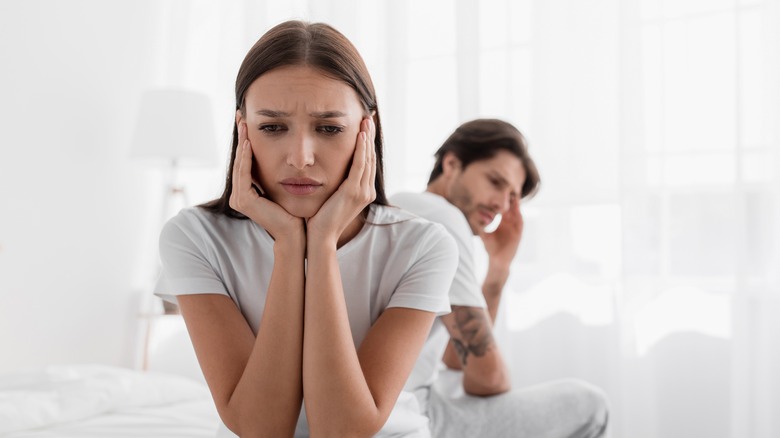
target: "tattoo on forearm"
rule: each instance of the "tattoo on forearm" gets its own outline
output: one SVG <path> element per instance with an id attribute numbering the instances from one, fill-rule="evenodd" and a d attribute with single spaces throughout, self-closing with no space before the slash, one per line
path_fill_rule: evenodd
<path id="1" fill-rule="evenodd" d="M 485 311 L 483 309 L 471 307 L 453 306 L 453 314 L 455 318 L 454 329 L 461 335 L 460 338 L 452 336 L 451 341 L 462 364 L 466 365 L 469 354 L 479 357 L 484 356 L 493 342 L 492 330 Z"/>

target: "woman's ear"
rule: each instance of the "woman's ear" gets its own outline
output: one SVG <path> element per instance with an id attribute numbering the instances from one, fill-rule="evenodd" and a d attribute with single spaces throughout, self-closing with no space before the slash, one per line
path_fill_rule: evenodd
<path id="1" fill-rule="evenodd" d="M 240 109 L 237 109 L 236 112 L 236 126 L 238 130 L 238 127 L 243 120 L 244 118 L 242 113 Z"/>

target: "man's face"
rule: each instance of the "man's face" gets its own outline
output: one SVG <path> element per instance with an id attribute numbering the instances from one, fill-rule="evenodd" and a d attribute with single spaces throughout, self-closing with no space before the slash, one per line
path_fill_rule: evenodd
<path id="1" fill-rule="evenodd" d="M 514 198 L 520 201 L 521 189 L 526 177 L 525 170 L 520 159 L 508 151 L 500 150 L 493 158 L 471 162 L 465 169 L 456 161 L 453 177 L 449 185 L 446 196 L 448 201 L 460 209 L 466 217 L 473 233 L 478 234 L 491 223 L 497 214 L 506 212 L 510 205 L 510 199 Z"/>

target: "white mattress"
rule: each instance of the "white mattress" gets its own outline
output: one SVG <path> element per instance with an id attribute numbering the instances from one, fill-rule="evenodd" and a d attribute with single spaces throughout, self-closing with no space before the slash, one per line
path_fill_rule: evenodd
<path id="1" fill-rule="evenodd" d="M 0 438 L 41 437 L 215 437 L 219 419 L 207 388 L 201 383 L 186 378 L 164 373 L 144 373 L 127 369 L 96 365 L 73 365 L 51 367 L 35 372 L 0 375 Z"/>

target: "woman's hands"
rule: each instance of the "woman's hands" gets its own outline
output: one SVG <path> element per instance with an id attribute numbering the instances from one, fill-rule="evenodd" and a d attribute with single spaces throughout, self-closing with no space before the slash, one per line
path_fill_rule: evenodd
<path id="1" fill-rule="evenodd" d="M 362 210 L 376 198 L 375 182 L 376 172 L 376 154 L 374 146 L 375 126 L 371 117 L 362 119 L 360 132 L 357 137 L 352 163 L 347 177 L 313 217 L 307 220 L 305 230 L 303 219 L 291 215 L 279 205 L 268 199 L 259 195 L 253 186 L 260 188 L 259 182 L 253 180 L 252 171 L 253 156 L 251 146 L 247 136 L 247 124 L 242 122 L 238 125 L 239 140 L 232 175 L 232 191 L 229 203 L 233 209 L 245 215 L 264 228 L 277 240 L 292 237 L 305 239 L 311 237 L 316 241 L 337 244 L 340 237 Z"/>
<path id="2" fill-rule="evenodd" d="M 310 241 L 331 243 L 336 245 L 342 234 L 364 208 L 376 198 L 375 182 L 376 170 L 376 154 L 374 146 L 375 132 L 375 126 L 372 117 L 366 117 L 361 123 L 361 128 L 356 140 L 356 145 L 352 163 L 347 177 L 338 188 L 323 205 L 314 216 L 307 221 L 307 237 Z"/>
<path id="3" fill-rule="evenodd" d="M 253 154 L 251 146 L 247 136 L 247 124 L 241 121 L 238 125 L 239 138 L 232 173 L 232 190 L 229 202 L 230 207 L 245 215 L 268 231 L 275 240 L 297 237 L 301 244 L 305 242 L 305 236 L 303 219 L 291 215 L 279 205 L 266 198 L 260 196 L 253 186 L 257 186 L 261 190 L 259 182 L 253 180 L 252 174 Z"/>

